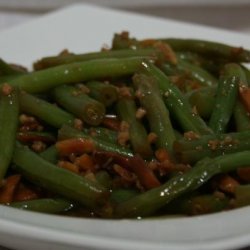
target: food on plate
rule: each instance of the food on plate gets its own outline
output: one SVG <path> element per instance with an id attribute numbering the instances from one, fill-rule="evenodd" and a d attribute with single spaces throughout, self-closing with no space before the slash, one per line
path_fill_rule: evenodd
<path id="1" fill-rule="evenodd" d="M 250 50 L 210 41 L 172 38 L 138 40 L 129 36 L 128 32 L 114 35 L 111 48 L 84 54 L 75 54 L 65 50 L 58 55 L 43 58 L 34 63 L 34 69 L 29 71 L 22 67 L 0 60 L 0 204 L 26 210 L 72 216 L 102 218 L 140 218 L 171 215 L 196 215 L 229 210 L 250 204 L 250 72 L 245 63 L 250 62 Z"/>

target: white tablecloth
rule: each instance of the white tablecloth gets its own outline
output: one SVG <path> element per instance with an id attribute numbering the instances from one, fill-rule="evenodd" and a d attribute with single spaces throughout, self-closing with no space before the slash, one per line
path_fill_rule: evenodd
<path id="1" fill-rule="evenodd" d="M 197 0 L 198 5 L 194 5 L 195 0 L 176 0 L 177 4 L 173 4 L 174 0 L 156 0 L 152 1 L 144 0 L 134 0 L 133 2 L 138 3 L 132 5 L 124 4 L 122 5 L 123 0 L 117 0 L 117 4 L 113 4 L 114 0 L 102 1 L 102 5 L 109 6 L 115 8 L 122 8 L 126 10 L 174 19 L 187 22 L 191 22 L 228 29 L 233 31 L 237 31 L 250 34 L 250 0 L 218 0 L 207 1 L 209 4 L 205 5 L 203 0 Z M 24 22 L 28 21 L 46 12 L 55 8 L 55 6 L 62 6 L 67 3 L 78 1 L 81 0 L 59 0 L 39 1 L 44 3 L 44 4 L 30 5 L 28 4 L 29 2 L 38 3 L 37 0 L 0 0 L 0 30 Z M 95 3 L 101 2 L 100 0 L 94 0 Z M 82 0 L 82 2 L 92 2 L 87 0 Z M 20 9 L 22 2 L 26 3 Z M 45 8 L 45 3 L 47 1 L 47 7 Z M 14 5 L 12 4 L 19 2 L 19 4 Z M 150 3 L 156 3 L 155 5 L 149 4 Z M 220 4 L 215 4 L 216 1 Z"/>

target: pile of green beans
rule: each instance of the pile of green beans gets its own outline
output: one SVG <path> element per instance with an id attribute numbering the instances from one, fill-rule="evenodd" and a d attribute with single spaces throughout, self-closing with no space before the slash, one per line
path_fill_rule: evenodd
<path id="1" fill-rule="evenodd" d="M 246 195 L 250 184 L 247 178 L 241 179 L 238 169 L 250 168 L 250 111 L 239 93 L 241 89 L 250 90 L 250 72 L 245 63 L 250 63 L 250 51 L 244 48 L 210 41 L 190 39 L 167 38 L 138 40 L 130 37 L 127 32 L 114 35 L 111 48 L 105 51 L 77 54 L 67 52 L 54 56 L 45 57 L 34 63 L 34 69 L 29 72 L 0 60 L 0 203 L 10 207 L 39 212 L 77 216 L 88 216 L 102 218 L 142 218 L 152 216 L 173 214 L 190 215 L 218 212 L 250 204 L 250 195 Z M 228 175 L 237 187 L 226 192 L 219 179 Z M 23 187 L 28 187 L 36 194 L 35 198 L 18 198 Z M 8 187 L 8 178 L 13 175 L 20 175 L 21 179 L 17 185 Z M 3 198 L 9 189 L 9 201 Z M 38 150 L 36 145 L 43 145 Z M 66 163 L 68 168 L 61 167 Z"/>

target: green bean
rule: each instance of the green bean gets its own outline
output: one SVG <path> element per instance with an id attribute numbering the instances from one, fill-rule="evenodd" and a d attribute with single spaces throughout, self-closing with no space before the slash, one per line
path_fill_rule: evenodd
<path id="1" fill-rule="evenodd" d="M 201 118 L 200 116 L 194 113 L 190 105 L 178 88 L 173 84 L 170 81 L 166 75 L 151 63 L 147 63 L 143 63 L 145 73 L 146 73 L 154 78 L 158 84 L 159 88 L 161 91 L 165 102 L 171 114 L 176 120 L 184 131 L 192 131 L 199 134 L 211 134 L 212 132 L 211 130 Z"/>
<path id="2" fill-rule="evenodd" d="M 17 78 L 19 76 L 17 75 L 8 75 L 4 76 L 0 76 L 0 84 L 7 83 L 12 80 Z"/>
<path id="3" fill-rule="evenodd" d="M 178 60 L 181 60 L 198 66 L 213 75 L 218 76 L 222 66 L 223 66 L 227 61 L 220 58 L 213 58 L 215 59 L 206 58 L 203 56 L 196 53 L 191 52 L 187 51 L 178 51 L 176 53 Z"/>
<path id="4" fill-rule="evenodd" d="M 170 38 L 150 39 L 138 40 L 134 38 L 130 38 L 128 33 L 124 33 L 119 34 L 115 34 L 112 41 L 112 49 L 120 49 L 137 48 L 150 47 L 157 42 L 165 42 L 170 45 L 173 50 L 179 52 L 184 52 L 193 53 L 215 59 L 226 60 L 232 62 L 250 62 L 250 51 L 241 47 L 237 47 L 218 42 L 204 40 L 194 39 Z"/>
<path id="5" fill-rule="evenodd" d="M 236 64 L 229 64 L 225 65 L 223 74 L 220 79 L 216 93 L 216 97 L 213 111 L 210 118 L 209 123 L 210 128 L 216 133 L 224 133 L 226 130 L 233 111 L 238 93 L 239 82 L 240 80 L 238 76 L 241 70 L 240 66 Z"/>
<path id="6" fill-rule="evenodd" d="M 250 72 L 249 68 L 248 68 L 244 66 L 242 66 L 245 74 L 248 85 L 250 85 Z"/>
<path id="7" fill-rule="evenodd" d="M 164 64 L 162 67 L 163 72 L 167 74 L 167 75 L 178 74 L 183 74 L 190 77 L 191 79 L 196 81 L 202 86 L 211 86 L 216 85 L 218 81 L 217 80 L 215 77 L 205 70 L 199 66 L 191 63 L 180 60 L 179 60 L 177 64 L 176 65 L 168 64 Z"/>
<path id="8" fill-rule="evenodd" d="M 174 200 L 168 204 L 167 205 L 163 210 L 166 213 L 184 214 L 189 215 L 197 215 L 211 213 L 218 212 L 223 210 L 227 208 L 229 204 L 229 199 L 226 197 L 218 197 L 214 195 L 208 194 L 192 194 L 194 195 L 189 195 L 186 197 L 181 197 Z"/>
<path id="9" fill-rule="evenodd" d="M 177 130 L 175 128 L 174 130 L 175 138 L 178 139 L 179 139 L 183 138 L 183 134 Z"/>
<path id="10" fill-rule="evenodd" d="M 157 135 L 156 144 L 158 148 L 166 148 L 170 152 L 172 152 L 172 146 L 175 139 L 175 135 L 169 116 L 169 112 L 165 105 L 160 93 L 157 83 L 154 79 L 145 75 L 141 74 L 136 74 L 133 78 L 134 85 L 135 85 L 139 94 L 139 101 L 146 111 L 146 116 L 149 122 L 151 131 Z"/>
<path id="11" fill-rule="evenodd" d="M 89 94 L 89 96 L 104 104 L 107 107 L 111 106 L 117 99 L 118 97 L 118 95 L 116 87 L 113 85 L 101 82 L 95 81 L 90 82 L 86 83 L 86 85 L 90 91 Z"/>
<path id="12" fill-rule="evenodd" d="M 210 59 L 212 58 L 207 58 L 203 56 L 196 53 L 191 52 L 187 51 L 177 51 L 176 54 L 178 59 L 184 61 L 197 65 L 202 68 L 204 69 L 211 74 L 215 76 L 218 76 L 220 72 L 222 67 L 228 62 L 226 59 L 216 58 Z"/>
<path id="13" fill-rule="evenodd" d="M 250 151 L 244 151 L 242 152 L 220 156 L 216 158 L 212 159 L 205 158 L 199 162 L 189 171 L 184 174 L 172 178 L 164 184 L 157 188 L 152 189 L 130 199 L 124 202 L 119 204 L 115 209 L 115 215 L 118 217 L 142 217 L 151 215 L 171 201 L 177 198 L 181 195 L 186 194 L 195 190 L 208 181 L 212 177 L 217 174 L 222 173 L 228 172 L 232 171 L 236 169 L 240 166 L 244 167 L 249 166 L 250 162 Z"/>
<path id="14" fill-rule="evenodd" d="M 222 154 L 228 154 L 245 150 L 249 149 L 250 143 L 250 134 L 249 130 L 244 132 L 239 132 L 223 134 L 201 136 L 200 138 L 192 140 L 184 138 L 185 139 L 176 140 L 174 143 L 174 151 L 176 155 L 177 159 L 178 159 L 182 162 L 189 163 L 193 164 L 204 157 L 214 157 L 218 156 Z"/>
<path id="15" fill-rule="evenodd" d="M 249 114 L 244 106 L 241 102 L 240 100 L 237 100 L 235 105 L 233 114 L 234 118 L 235 125 L 238 132 L 249 130 L 250 130 L 250 119 Z M 240 82 L 240 86 L 246 86 L 246 87 L 250 84 L 250 80 L 248 84 L 248 81 L 247 76 L 246 72 L 247 72 L 243 67 L 239 68 L 237 76 L 238 76 Z"/>
<path id="16" fill-rule="evenodd" d="M 52 198 L 45 198 L 43 199 L 38 199 L 25 201 L 17 202 L 13 202 L 9 204 L 8 205 L 8 206 L 16 208 L 23 210 L 27 210 L 36 212 L 40 212 L 47 213 L 56 214 L 60 213 L 65 212 L 72 209 L 74 206 L 75 205 L 71 202 L 63 199 L 57 198 L 52 199 Z"/>
<path id="17" fill-rule="evenodd" d="M 112 78 L 125 76 L 133 74 L 140 66 L 142 61 L 142 57 L 132 57 L 134 58 L 112 59 L 105 59 L 93 60 L 84 62 L 80 62 L 64 65 L 62 65 L 34 72 L 20 76 L 14 79 L 9 81 L 9 84 L 20 87 L 21 89 L 26 91 L 30 93 L 38 93 L 45 92 L 51 89 L 64 84 L 77 83 L 84 81 L 96 80 L 106 78 Z"/>
<path id="18" fill-rule="evenodd" d="M 105 202 L 108 194 L 107 190 L 97 183 L 96 183 L 62 168 L 60 168 L 45 160 L 35 153 L 28 149 L 28 147 L 17 144 L 15 150 L 13 158 L 13 162 L 15 165 L 15 170 L 20 173 L 26 178 L 35 184 L 39 186 L 71 200 L 76 201 L 80 203 L 89 207 L 94 207 Z"/>
<path id="19" fill-rule="evenodd" d="M 99 125 L 103 119 L 106 111 L 105 106 L 101 103 L 91 98 L 86 94 L 79 88 L 72 86 L 67 85 L 63 85 L 54 89 L 53 93 L 55 98 L 56 102 L 62 106 L 68 111 L 74 114 L 74 115 L 90 125 Z"/>
<path id="20" fill-rule="evenodd" d="M 24 72 L 14 68 L 14 67 L 5 62 L 4 60 L 0 58 L 0 75 L 3 76 L 13 76 L 23 74 Z"/>
<path id="21" fill-rule="evenodd" d="M 95 177 L 97 181 L 98 182 L 103 186 L 108 189 L 111 189 L 112 187 L 112 178 L 108 173 L 108 172 L 104 170 L 102 170 L 98 171 L 95 175 Z"/>
<path id="22" fill-rule="evenodd" d="M 20 95 L 20 109 L 24 112 L 32 115 L 36 117 L 50 125 L 54 127 L 59 128 L 64 124 L 73 124 L 74 119 L 75 119 L 73 115 L 46 101 L 29 94 L 22 91 Z"/>
<path id="23" fill-rule="evenodd" d="M 7 84 L 2 86 L 0 90 L 0 147 L 0 183 L 4 178 L 11 161 L 11 157 L 12 159 L 15 144 L 16 134 L 18 126 L 19 108 L 19 95 L 18 91 L 12 88 Z"/>
<path id="24" fill-rule="evenodd" d="M 191 63 L 192 64 L 199 65 L 200 67 L 201 60 L 204 60 L 201 56 L 196 53 L 195 53 L 188 51 L 178 51 L 180 52 L 176 52 L 176 57 L 177 55 L 178 60 L 180 60 Z"/>
<path id="25" fill-rule="evenodd" d="M 84 132 L 92 137 L 97 138 L 101 140 L 115 144 L 116 144 L 118 139 L 118 135 L 117 131 L 112 130 L 102 127 L 92 127 L 89 129 L 85 129 Z"/>
<path id="26" fill-rule="evenodd" d="M 51 133 L 47 132 L 33 131 L 22 131 L 17 133 L 17 140 L 24 143 L 28 142 L 41 141 L 47 143 L 51 143 L 56 141 L 56 140 L 55 136 Z"/>
<path id="27" fill-rule="evenodd" d="M 93 141 L 97 149 L 103 150 L 105 151 L 116 152 L 123 155 L 128 156 L 133 156 L 133 154 L 131 150 L 125 147 L 120 146 L 120 145 L 108 142 L 109 141 L 102 140 L 98 138 L 92 137 L 85 132 L 84 131 L 80 131 L 69 126 L 65 125 L 58 131 L 58 136 L 60 141 L 61 140 L 73 138 L 84 138 L 89 139 Z"/>
<path id="28" fill-rule="evenodd" d="M 58 162 L 59 155 L 57 149 L 54 144 L 52 145 L 45 150 L 39 154 L 40 156 L 41 157 L 47 161 L 52 163 L 55 164 Z"/>
<path id="29" fill-rule="evenodd" d="M 250 62 L 250 51 L 247 50 L 241 47 L 236 47 L 217 42 L 208 41 L 195 39 L 186 39 L 172 38 L 169 38 L 165 39 L 158 39 L 165 42 L 169 44 L 174 50 L 179 51 L 188 51 L 204 55 L 204 56 L 216 58 L 223 58 L 233 62 Z"/>
<path id="30" fill-rule="evenodd" d="M 113 189 L 110 198 L 111 202 L 118 203 L 120 203 L 128 200 L 138 195 L 140 193 L 134 189 Z"/>
<path id="31" fill-rule="evenodd" d="M 135 48 L 142 47 L 138 44 L 140 43 L 134 38 L 130 38 L 128 32 L 122 32 L 121 34 L 115 33 L 112 40 L 112 49 L 114 50 L 129 49 L 129 48 L 134 50 Z"/>
<path id="32" fill-rule="evenodd" d="M 234 206 L 236 207 L 240 207 L 250 205 L 250 186 L 249 184 L 247 185 L 240 185 L 236 186 L 235 191 L 235 197 Z"/>
<path id="33" fill-rule="evenodd" d="M 131 98 L 121 97 L 118 101 L 116 105 L 116 109 L 119 117 L 122 121 L 126 121 L 128 123 L 129 127 L 129 139 L 132 145 L 134 152 L 140 154 L 143 158 L 147 158 L 152 157 L 153 153 L 147 138 L 147 132 L 145 128 L 140 120 L 136 118 L 136 113 L 137 109 L 136 107 L 135 100 Z"/>
<path id="34" fill-rule="evenodd" d="M 154 58 L 158 56 L 159 52 L 158 53 L 156 49 L 146 49 L 134 50 L 126 49 L 128 50 L 108 51 L 104 51 L 96 52 L 81 54 L 71 54 L 67 55 L 59 56 L 46 57 L 41 59 L 34 63 L 34 66 L 33 64 L 35 70 L 39 70 L 64 64 L 67 64 L 76 62 L 80 62 L 98 59 L 117 58 L 117 59 L 133 57 L 141 57 L 150 58 L 150 57 Z"/>
<path id="35" fill-rule="evenodd" d="M 216 88 L 212 87 L 203 87 L 205 88 L 201 88 L 188 92 L 186 95 L 186 96 L 191 106 L 195 108 L 196 109 L 198 114 L 204 119 L 209 119 L 211 115 L 214 105 L 215 98 L 215 94 Z"/>
<path id="36" fill-rule="evenodd" d="M 242 103 L 239 101 L 237 101 L 234 108 L 234 118 L 236 129 L 239 132 L 250 130 L 250 118 L 249 114 L 246 110 Z"/>

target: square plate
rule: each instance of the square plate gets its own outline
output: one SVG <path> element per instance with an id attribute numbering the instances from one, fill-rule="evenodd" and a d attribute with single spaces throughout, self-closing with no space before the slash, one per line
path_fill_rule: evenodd
<path id="1" fill-rule="evenodd" d="M 250 245 L 250 207 L 203 216 L 167 219 L 125 220 L 107 220 L 70 218 L 16 210 L 8 207 L 0 206 L 0 245 L 18 249 L 74 249 L 114 249 L 118 250 L 127 249 L 159 250 L 163 249 L 198 250 L 233 249 Z M 131 35 L 140 38 L 169 37 L 189 37 L 212 40 L 249 48 L 250 44 L 250 37 L 232 32 L 201 26 L 187 24 L 164 19 L 160 19 L 86 5 L 75 5 L 70 7 L 42 17 L 32 22 L 4 31 L 0 35 L 0 54 L 2 58 L 8 61 L 30 66 L 33 61 L 41 57 L 55 54 L 66 48 L 73 52 L 86 52 L 98 50 L 105 44 L 110 44 L 113 34 L 125 30 L 130 31 Z"/>

